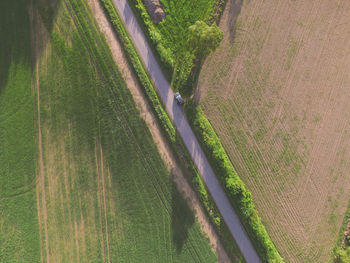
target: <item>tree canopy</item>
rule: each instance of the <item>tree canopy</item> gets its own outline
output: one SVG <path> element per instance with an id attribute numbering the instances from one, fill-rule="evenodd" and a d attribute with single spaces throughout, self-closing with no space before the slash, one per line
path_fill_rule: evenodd
<path id="1" fill-rule="evenodd" d="M 336 253 L 336 258 L 335 262 L 338 263 L 350 263 L 350 247 L 348 247 L 344 250 L 342 249 L 338 249 Z"/>
<path id="2" fill-rule="evenodd" d="M 202 58 L 210 54 L 211 52 L 216 50 L 223 38 L 223 33 L 215 24 L 210 26 L 203 21 L 196 21 L 195 24 L 189 27 L 189 41 L 191 46 L 199 57 Z"/>

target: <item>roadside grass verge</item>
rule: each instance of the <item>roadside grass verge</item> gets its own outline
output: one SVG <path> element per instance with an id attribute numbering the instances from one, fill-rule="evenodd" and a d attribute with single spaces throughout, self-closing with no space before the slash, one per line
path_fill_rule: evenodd
<path id="1" fill-rule="evenodd" d="M 40 63 L 39 71 L 40 75 L 41 127 L 43 138 L 43 154 L 45 169 L 45 187 L 46 195 L 49 251 L 52 262 L 215 262 L 216 258 L 186 202 L 174 186 L 171 178 L 152 139 L 151 135 L 135 104 L 128 88 L 114 62 L 103 34 L 99 31 L 93 16 L 86 2 L 82 0 L 65 0 L 60 3 L 56 22 L 52 31 L 48 36 L 49 42 Z"/>
<path id="2" fill-rule="evenodd" d="M 162 131 L 170 146 L 177 161 L 182 167 L 191 185 L 196 191 L 206 212 L 215 228 L 226 251 L 230 257 L 235 262 L 244 262 L 243 258 L 236 244 L 210 196 L 206 187 L 203 181 L 183 143 L 181 138 L 177 133 L 173 133 L 175 130 L 170 120 L 159 99 L 155 90 L 133 45 L 118 14 L 115 9 L 113 3 L 109 0 L 100 0 L 101 3 L 112 25 L 119 40 L 121 41 L 123 48 L 140 84 L 150 103 L 157 117 L 163 128 Z M 169 127 L 171 124 L 171 129 L 164 125 L 164 119 L 169 120 Z"/>
<path id="3" fill-rule="evenodd" d="M 238 176 L 218 137 L 200 107 L 196 107 L 192 100 L 186 103 L 185 110 L 187 117 L 204 151 L 228 197 L 231 204 L 237 213 L 251 240 L 259 255 L 263 262 L 283 262 L 283 260 L 276 249 L 263 225 L 253 202 L 252 195 L 245 187 L 244 183 Z"/>
<path id="4" fill-rule="evenodd" d="M 35 160 L 36 156 L 35 137 L 35 109 L 32 88 L 32 78 L 30 44 L 30 20 L 28 12 L 29 1 L 21 0 L 17 1 L 0 1 L 0 34 L 1 38 L 0 51 L 0 178 L 0 262 L 40 262 L 40 245 L 38 224 L 37 220 L 35 191 L 36 173 Z"/>
<path id="5" fill-rule="evenodd" d="M 156 25 L 152 21 L 142 1 L 143 0 L 128 0 L 131 6 L 135 12 L 134 12 L 143 28 L 146 36 L 148 36 L 154 48 L 159 56 L 162 67 L 166 72 L 171 81 L 172 87 L 175 91 L 179 90 L 184 94 L 190 95 L 193 92 L 192 87 L 197 77 L 198 71 L 195 64 L 196 58 L 188 41 L 189 27 L 199 20 L 204 21 L 210 25 L 217 20 L 221 13 L 225 2 L 224 0 L 200 0 L 196 1 L 176 0 L 161 0 L 166 14 L 165 20 Z"/>

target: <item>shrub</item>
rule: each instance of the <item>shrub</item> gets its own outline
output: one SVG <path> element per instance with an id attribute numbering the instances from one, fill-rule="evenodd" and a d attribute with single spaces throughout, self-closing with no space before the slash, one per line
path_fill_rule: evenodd
<path id="1" fill-rule="evenodd" d="M 350 247 L 345 248 L 347 249 L 341 249 L 339 248 L 336 252 L 335 256 L 335 260 L 333 260 L 337 263 L 350 263 Z"/>
<path id="2" fill-rule="evenodd" d="M 216 24 L 210 26 L 202 21 L 196 21 L 196 23 L 189 27 L 189 38 L 188 40 L 191 47 L 199 58 L 203 58 L 207 56 L 212 52 L 216 50 L 223 38 L 223 32 L 218 28 Z"/>

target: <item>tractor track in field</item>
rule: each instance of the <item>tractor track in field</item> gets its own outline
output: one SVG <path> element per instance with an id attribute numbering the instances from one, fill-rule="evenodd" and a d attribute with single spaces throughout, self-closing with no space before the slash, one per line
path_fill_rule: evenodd
<path id="1" fill-rule="evenodd" d="M 38 170 L 37 168 L 36 190 L 37 208 L 39 228 L 41 248 L 41 256 L 42 262 L 50 262 L 50 257 L 48 235 L 47 212 L 46 200 L 45 179 L 45 171 L 43 155 L 42 134 L 41 126 L 40 105 L 40 91 L 39 68 L 39 47 L 40 27 L 41 29 L 38 12 L 34 10 L 33 6 L 33 2 L 31 0 L 29 7 L 29 11 L 31 19 L 32 47 L 35 52 L 33 52 L 35 55 L 35 63 L 34 67 L 35 77 L 35 83 L 33 83 L 33 91 L 36 96 L 34 104 L 36 104 L 37 108 L 37 129 L 38 133 L 37 140 L 39 153 Z M 42 240 L 44 237 L 44 241 Z"/>

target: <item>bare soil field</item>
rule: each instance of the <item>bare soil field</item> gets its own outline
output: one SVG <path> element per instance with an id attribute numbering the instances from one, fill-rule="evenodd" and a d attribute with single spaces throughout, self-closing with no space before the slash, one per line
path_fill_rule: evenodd
<path id="1" fill-rule="evenodd" d="M 221 139 L 238 173 L 252 193 L 262 220 L 279 251 L 288 262 L 328 262 L 331 258 L 331 249 L 335 242 L 344 215 L 350 192 L 350 177 L 348 172 L 350 165 L 350 88 L 350 1 L 314 0 L 305 1 L 293 0 L 271 0 L 261 1 L 228 0 L 219 26 L 225 32 L 225 37 L 219 49 L 206 60 L 199 78 L 196 95 L 205 112 Z"/>

